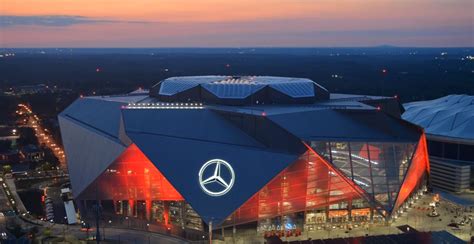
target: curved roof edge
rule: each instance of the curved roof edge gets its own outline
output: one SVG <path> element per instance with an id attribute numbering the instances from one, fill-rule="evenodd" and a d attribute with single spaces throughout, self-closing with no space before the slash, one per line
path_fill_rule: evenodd
<path id="1" fill-rule="evenodd" d="M 432 100 L 412 102 L 404 104 L 406 111 L 403 113 L 402 118 L 410 122 L 418 125 L 424 128 L 427 135 L 430 135 L 438 138 L 442 137 L 446 137 L 446 139 L 453 140 L 456 138 L 462 140 L 474 141 L 474 96 L 466 95 L 465 94 L 459 95 L 450 95 Z"/>

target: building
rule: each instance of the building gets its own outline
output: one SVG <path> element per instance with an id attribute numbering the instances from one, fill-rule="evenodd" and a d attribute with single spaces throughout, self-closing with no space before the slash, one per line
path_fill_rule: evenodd
<path id="1" fill-rule="evenodd" d="M 11 88 L 9 92 L 5 92 L 5 94 L 18 95 L 25 95 L 38 94 L 42 94 L 51 92 L 51 91 L 47 85 L 43 84 L 38 84 L 36 85 L 32 85 L 18 86 Z"/>
<path id="2" fill-rule="evenodd" d="M 340 223 L 347 222 L 388 221 L 409 204 L 409 200 L 425 189 L 429 168 L 425 138 L 422 129 L 401 119 L 402 107 L 396 98 L 337 94 L 331 94 L 323 87 L 308 79 L 258 76 L 253 77 L 198 76 L 169 78 L 158 83 L 148 91 L 144 90 L 125 95 L 86 97 L 80 98 L 58 116 L 68 164 L 73 194 L 83 217 L 91 214 L 96 201 L 100 202 L 103 214 L 110 216 L 132 216 L 154 222 L 191 229 L 202 229 L 211 223 L 214 228 L 236 226 L 247 223 L 255 224 L 259 231 L 290 229 L 310 229 L 327 222 Z"/>
<path id="3" fill-rule="evenodd" d="M 17 140 L 19 139 L 19 136 L 15 127 L 7 126 L 0 125 L 0 144 L 2 140 L 3 141 L 11 141 L 11 144 L 15 145 Z"/>
<path id="4" fill-rule="evenodd" d="M 462 95 L 449 95 L 435 100 L 414 102 L 403 105 L 406 109 L 403 118 L 413 123 L 425 128 L 428 142 L 428 148 L 431 165 L 431 181 L 433 187 L 452 192 L 462 192 L 474 189 L 474 96 Z"/>
<path id="5" fill-rule="evenodd" d="M 2 150 L 4 149 L 0 150 L 0 165 L 8 165 L 15 164 L 20 162 L 20 156 L 18 152 L 18 150 Z"/>
<path id="6" fill-rule="evenodd" d="M 37 147 L 37 146 L 30 144 L 21 148 L 20 152 L 20 156 L 21 154 L 23 160 L 27 162 L 38 162 L 44 159 L 44 151 Z"/>

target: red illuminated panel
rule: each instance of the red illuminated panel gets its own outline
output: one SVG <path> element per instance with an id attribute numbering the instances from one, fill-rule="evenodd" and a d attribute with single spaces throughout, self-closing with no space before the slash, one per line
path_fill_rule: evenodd
<path id="1" fill-rule="evenodd" d="M 136 145 L 132 144 L 95 180 L 81 196 L 82 199 L 117 200 L 183 200 L 183 198 L 163 175 L 140 150 Z"/>
<path id="2" fill-rule="evenodd" d="M 381 149 L 378 147 L 371 145 L 364 144 L 359 153 L 359 157 L 360 156 L 366 159 L 369 159 L 369 156 L 368 151 L 370 151 L 370 159 L 373 160 L 377 161 L 379 160 L 379 156 L 381 153 Z"/>
<path id="3" fill-rule="evenodd" d="M 426 137 L 425 133 L 423 133 L 421 139 L 422 140 L 424 145 L 422 149 L 423 149 L 423 153 L 426 159 L 426 165 L 427 173 L 430 174 L 430 168 L 429 155 L 427 147 Z"/>
<path id="4" fill-rule="evenodd" d="M 313 151 L 310 149 L 296 161 L 273 179 L 234 213 L 233 223 L 236 224 L 254 221 L 261 218 L 269 218 L 284 214 L 325 207 L 332 204 L 359 198 L 361 198 L 361 194 L 355 190 L 355 184 L 351 185 L 349 180 L 345 178 L 333 170 L 329 163 L 327 162 Z"/>
<path id="5" fill-rule="evenodd" d="M 408 197 L 419 184 L 422 178 L 422 177 L 425 172 L 429 172 L 429 159 L 427 151 L 426 138 L 424 133 L 420 138 L 416 151 L 413 157 L 409 168 L 406 174 L 405 179 L 401 187 L 394 209 L 398 209 L 401 205 Z"/>

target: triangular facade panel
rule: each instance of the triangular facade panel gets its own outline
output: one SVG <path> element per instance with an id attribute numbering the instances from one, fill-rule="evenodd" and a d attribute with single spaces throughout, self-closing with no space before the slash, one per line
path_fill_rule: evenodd
<path id="1" fill-rule="evenodd" d="M 295 155 L 277 153 L 239 146 L 225 144 L 146 134 L 134 133 L 128 133 L 129 137 L 143 152 L 181 194 L 184 198 L 202 218 L 207 224 L 212 220 L 214 225 L 218 225 L 228 216 L 267 183 L 272 178 L 285 168 L 299 156 Z M 235 183 L 229 192 L 221 196 L 210 196 L 200 187 L 199 174 L 205 163 L 215 159 L 224 160 L 230 164 L 235 174 Z"/>
<path id="2" fill-rule="evenodd" d="M 384 210 L 391 211 L 397 198 L 398 191 L 404 179 L 415 148 L 415 143 L 402 143 L 348 142 L 329 142 L 313 141 L 310 144 L 313 149 L 332 164 L 336 168 L 366 192 L 370 199 L 382 206 Z"/>
<path id="3" fill-rule="evenodd" d="M 118 141 L 96 130 L 85 125 L 65 117 L 59 116 L 59 123 L 62 129 L 62 140 L 67 157 L 69 175 L 73 189 L 74 196 L 78 196 L 90 184 L 125 150 L 125 146 Z"/>
<path id="4" fill-rule="evenodd" d="M 324 209 L 330 205 L 344 202 L 347 204 L 356 199 L 363 199 L 363 195 L 357 190 L 355 185 L 351 185 L 350 181 L 337 173 L 328 162 L 311 150 L 310 149 L 275 177 L 235 212 L 225 224 L 229 225 L 249 222 L 258 219 L 270 218 L 287 214 L 316 209 Z"/>
<path id="5" fill-rule="evenodd" d="M 112 199 L 116 201 L 129 200 L 143 200 L 148 201 L 155 200 L 179 201 L 184 199 L 180 194 L 171 184 L 166 178 L 141 151 L 136 145 L 132 144 L 91 184 L 81 195 L 79 198 L 93 200 L 105 200 Z"/>
<path id="6" fill-rule="evenodd" d="M 428 173 L 430 169 L 429 164 L 429 158 L 427 150 L 426 139 L 424 133 L 421 137 L 413 157 L 411 161 L 410 166 L 407 173 L 402 185 L 400 186 L 399 194 L 394 207 L 395 210 L 399 208 L 413 192 L 415 188 L 419 186 L 425 178 L 423 176 Z"/>
<path id="7" fill-rule="evenodd" d="M 89 98 L 79 98 L 58 116 L 68 118 L 77 121 L 113 138 L 118 138 L 119 134 L 119 130 L 121 113 L 121 107 L 128 103 L 121 102 L 102 100 L 97 97 L 93 97 Z M 132 98 L 136 99 L 136 96 L 129 96 Z"/>

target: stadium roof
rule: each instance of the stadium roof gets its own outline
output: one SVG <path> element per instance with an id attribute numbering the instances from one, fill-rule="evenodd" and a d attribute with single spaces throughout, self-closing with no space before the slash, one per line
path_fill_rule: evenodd
<path id="1" fill-rule="evenodd" d="M 186 76 L 182 77 L 171 77 L 160 82 L 152 88 L 150 95 L 158 98 L 163 101 L 169 100 L 175 102 L 187 102 L 191 100 L 196 101 L 230 105 L 271 103 L 274 104 L 301 102 L 310 103 L 316 100 L 327 99 L 329 95 L 328 91 L 323 87 L 311 80 L 303 78 L 295 78 L 264 76 Z"/>
<path id="2" fill-rule="evenodd" d="M 425 132 L 430 135 L 447 137 L 474 140 L 474 96 L 462 95 L 449 95 L 434 100 L 414 102 L 404 104 L 406 111 L 402 116 L 403 119 L 425 128 Z"/>

